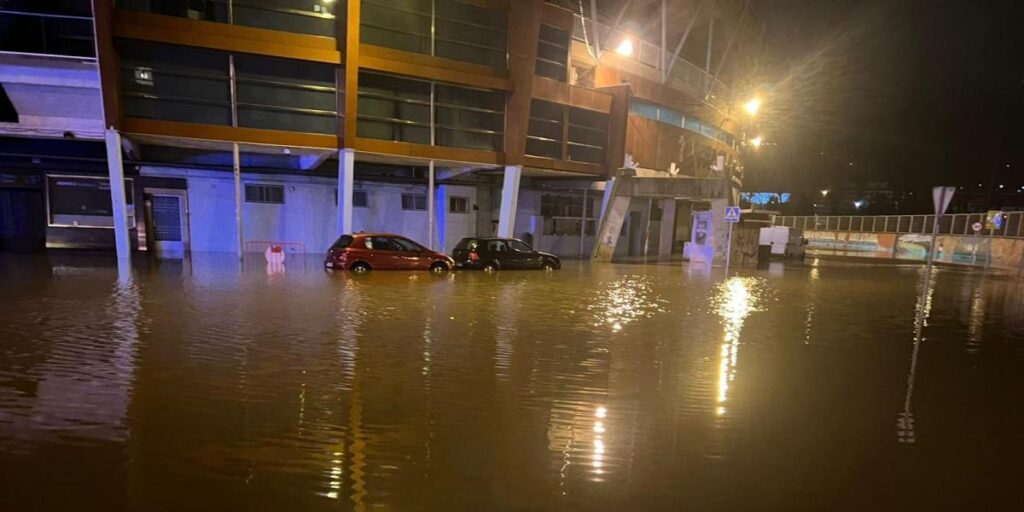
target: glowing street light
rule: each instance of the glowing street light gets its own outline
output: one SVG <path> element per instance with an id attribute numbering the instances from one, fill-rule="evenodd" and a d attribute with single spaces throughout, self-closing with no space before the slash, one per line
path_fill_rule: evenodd
<path id="1" fill-rule="evenodd" d="M 756 115 L 760 108 L 762 103 L 761 99 L 754 97 L 744 104 L 744 109 L 751 115 Z"/>
<path id="2" fill-rule="evenodd" d="M 828 196 L 829 190 L 828 189 L 824 189 L 820 191 L 821 195 L 824 198 Z"/>
<path id="3" fill-rule="evenodd" d="M 754 138 L 749 140 L 749 144 L 756 148 L 757 148 L 761 146 L 763 142 L 763 138 L 760 136 Z"/>
<path id="4" fill-rule="evenodd" d="M 627 37 L 615 48 L 616 53 L 627 57 L 632 56 L 634 50 L 633 45 L 631 38 Z"/>
<path id="5" fill-rule="evenodd" d="M 853 202 L 853 204 L 857 210 L 861 209 L 864 205 L 866 203 L 862 200 L 857 200 Z"/>

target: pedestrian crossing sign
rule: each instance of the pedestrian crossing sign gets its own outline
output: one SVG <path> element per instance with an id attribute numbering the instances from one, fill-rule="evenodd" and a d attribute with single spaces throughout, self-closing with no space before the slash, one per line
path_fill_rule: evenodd
<path id="1" fill-rule="evenodd" d="M 725 210 L 725 221 L 729 223 L 736 223 L 740 221 L 741 212 L 739 206 L 728 206 Z"/>

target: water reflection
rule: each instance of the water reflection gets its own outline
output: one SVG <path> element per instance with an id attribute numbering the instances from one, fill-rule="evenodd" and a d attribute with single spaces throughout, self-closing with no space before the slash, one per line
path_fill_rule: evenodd
<path id="1" fill-rule="evenodd" d="M 912 507 L 940 494 L 991 500 L 1012 495 L 1012 478 L 970 471 L 1024 453 L 1015 439 L 1022 421 L 1013 405 L 1024 390 L 1019 284 L 949 273 L 927 294 L 917 326 L 908 322 L 917 275 L 913 270 L 872 267 L 870 281 L 862 268 L 828 267 L 788 270 L 777 278 L 746 269 L 720 282 L 720 274 L 692 275 L 674 266 L 592 266 L 570 262 L 557 273 L 374 274 L 357 278 L 290 261 L 288 271 L 268 279 L 262 263 L 241 270 L 232 258 L 198 263 L 196 275 L 166 265 L 120 273 L 109 267 L 59 265 L 38 277 L 0 267 L 8 293 L 0 296 L 0 495 L 12 510 L 67 508 L 48 499 L 48 489 L 74 489 L 81 510 L 680 510 L 870 509 L 872 503 Z M 894 449 L 892 412 L 900 409 L 900 437 L 916 442 L 914 451 Z M 965 354 L 962 343 L 985 330 L 985 354 Z M 854 478 L 868 479 L 852 499 L 846 489 Z M 914 412 L 945 418 L 914 425 Z M 902 406 L 892 391 L 907 386 Z M 926 325 L 929 354 L 921 356 Z M 887 482 L 902 481 L 898 496 Z"/>
<path id="2" fill-rule="evenodd" d="M 716 298 L 716 311 L 723 321 L 724 333 L 720 351 L 720 359 L 717 382 L 716 414 L 722 416 L 727 412 L 726 403 L 728 399 L 730 385 L 735 380 L 740 344 L 740 337 L 745 319 L 752 312 L 757 311 L 758 300 L 754 292 L 758 282 L 754 277 L 731 277 L 718 286 Z"/>

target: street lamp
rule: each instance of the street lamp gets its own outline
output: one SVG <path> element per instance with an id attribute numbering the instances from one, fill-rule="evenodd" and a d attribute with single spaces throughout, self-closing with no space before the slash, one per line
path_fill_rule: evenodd
<path id="1" fill-rule="evenodd" d="M 822 189 L 820 192 L 822 197 L 824 198 L 828 196 L 829 190 L 827 189 Z"/>
<path id="2" fill-rule="evenodd" d="M 756 115 L 760 108 L 762 103 L 762 100 L 756 97 L 754 97 L 744 104 L 744 108 L 751 116 Z"/>
<path id="3" fill-rule="evenodd" d="M 862 200 L 857 200 L 853 202 L 853 204 L 857 210 L 860 210 L 864 205 L 864 201 Z"/>
<path id="4" fill-rule="evenodd" d="M 763 137 L 759 136 L 749 140 L 749 142 L 754 148 L 758 148 L 762 145 L 763 141 Z"/>
<path id="5" fill-rule="evenodd" d="M 628 57 L 632 55 L 634 50 L 633 45 L 631 38 L 625 37 L 620 43 L 615 50 L 618 54 Z"/>

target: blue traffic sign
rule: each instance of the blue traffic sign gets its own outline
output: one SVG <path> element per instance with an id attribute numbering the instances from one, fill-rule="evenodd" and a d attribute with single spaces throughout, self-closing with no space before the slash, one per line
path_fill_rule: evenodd
<path id="1" fill-rule="evenodd" d="M 729 223 L 736 223 L 740 221 L 741 211 L 740 206 L 728 206 L 725 210 L 725 221 Z"/>

